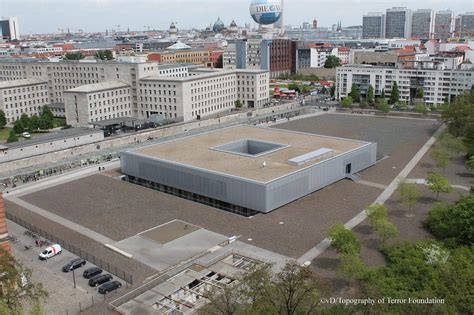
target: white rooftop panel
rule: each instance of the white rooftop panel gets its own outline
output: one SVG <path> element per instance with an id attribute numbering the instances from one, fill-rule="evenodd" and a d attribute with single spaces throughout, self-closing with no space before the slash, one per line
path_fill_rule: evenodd
<path id="1" fill-rule="evenodd" d="M 303 164 L 314 160 L 320 158 L 329 153 L 331 153 L 334 151 L 331 149 L 326 148 L 322 148 L 317 150 L 301 155 L 288 160 L 288 163 L 292 165 L 299 166 Z"/>

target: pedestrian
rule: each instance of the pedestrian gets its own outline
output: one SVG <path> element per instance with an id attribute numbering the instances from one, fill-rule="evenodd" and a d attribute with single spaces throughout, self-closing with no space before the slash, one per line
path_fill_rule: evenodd
<path id="1" fill-rule="evenodd" d="M 35 239 L 36 248 L 37 247 L 39 247 L 39 243 L 37 239 Z"/>

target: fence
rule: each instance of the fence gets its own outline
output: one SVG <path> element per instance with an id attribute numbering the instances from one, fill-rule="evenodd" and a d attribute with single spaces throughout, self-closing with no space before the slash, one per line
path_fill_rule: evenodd
<path id="1" fill-rule="evenodd" d="M 128 284 L 133 285 L 133 276 L 121 269 L 116 266 L 105 261 L 89 253 L 74 245 L 70 244 L 59 238 L 49 232 L 42 229 L 12 214 L 7 212 L 6 217 L 10 220 L 46 239 L 53 243 L 59 244 L 64 249 L 69 251 L 78 256 L 107 271 L 124 280 Z"/>

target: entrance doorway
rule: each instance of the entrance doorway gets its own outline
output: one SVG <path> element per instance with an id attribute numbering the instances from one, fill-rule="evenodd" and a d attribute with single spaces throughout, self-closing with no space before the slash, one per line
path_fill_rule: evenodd
<path id="1" fill-rule="evenodd" d="M 352 168 L 352 164 L 350 163 L 346 165 L 346 174 L 351 174 Z"/>

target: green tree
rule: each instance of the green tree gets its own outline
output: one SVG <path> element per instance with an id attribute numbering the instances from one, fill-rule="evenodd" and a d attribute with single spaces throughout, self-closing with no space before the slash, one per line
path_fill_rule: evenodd
<path id="1" fill-rule="evenodd" d="M 388 212 L 386 207 L 382 204 L 374 204 L 369 206 L 368 206 L 365 212 L 367 216 L 369 223 L 372 227 L 375 227 L 378 221 L 384 220 L 388 220 Z"/>
<path id="2" fill-rule="evenodd" d="M 385 89 L 382 89 L 381 96 L 380 97 L 381 99 L 385 99 L 386 98 L 385 95 Z"/>
<path id="3" fill-rule="evenodd" d="M 351 92 L 349 94 L 355 102 L 359 102 L 360 100 L 360 95 L 358 87 L 354 82 L 351 87 Z"/>
<path id="4" fill-rule="evenodd" d="M 443 106 L 442 113 L 442 120 L 447 124 L 449 132 L 455 137 L 464 137 L 468 145 L 474 145 L 474 87 L 467 91 L 463 94 L 459 95 L 451 102 L 449 106 Z"/>
<path id="5" fill-rule="evenodd" d="M 27 269 L 20 263 L 8 252 L 3 249 L 0 249 L 0 277 L 2 288 L 0 291 L 0 301 L 6 305 L 10 311 L 14 312 L 21 311 L 24 305 L 30 303 L 34 303 L 39 301 L 47 296 L 47 292 L 43 290 L 41 284 L 36 284 L 31 281 L 31 270 Z"/>
<path id="6" fill-rule="evenodd" d="M 290 90 L 294 90 L 299 93 L 301 92 L 301 90 L 299 86 L 295 83 L 292 83 L 288 84 L 288 89 Z"/>
<path id="7" fill-rule="evenodd" d="M 13 124 L 13 129 L 16 134 L 20 134 L 24 132 L 25 130 L 25 128 L 22 123 L 20 119 L 17 119 Z"/>
<path id="8" fill-rule="evenodd" d="M 472 222 L 474 215 L 474 196 L 472 195 L 466 197 L 462 197 L 453 205 L 436 204 L 430 212 L 426 224 L 432 233 L 438 238 L 445 241 L 449 244 L 456 244 L 469 246 L 474 245 L 474 226 Z"/>
<path id="9" fill-rule="evenodd" d="M 334 97 L 335 96 L 335 92 L 336 86 L 334 85 L 333 84 L 330 88 L 330 93 L 331 97 Z"/>
<path id="10" fill-rule="evenodd" d="M 234 103 L 236 109 L 238 109 L 242 108 L 243 105 L 241 101 L 240 100 L 236 100 Z"/>
<path id="11" fill-rule="evenodd" d="M 398 189 L 400 196 L 400 202 L 406 207 L 408 212 L 406 216 L 412 216 L 411 210 L 412 206 L 416 204 L 420 196 L 420 191 L 417 189 L 416 184 L 410 183 L 405 182 L 407 181 L 402 181 L 399 185 Z"/>
<path id="12" fill-rule="evenodd" d="M 424 97 L 424 93 L 423 88 L 419 88 L 421 87 L 417 88 L 415 97 L 418 98 L 422 98 Z"/>
<path id="13" fill-rule="evenodd" d="M 448 152 L 453 152 L 457 154 L 458 155 L 462 153 L 466 153 L 467 149 L 465 143 L 459 138 L 454 137 L 454 136 L 447 132 L 442 132 L 438 137 L 439 144 Z"/>
<path id="14" fill-rule="evenodd" d="M 114 53 L 110 50 L 109 50 L 98 51 L 95 56 L 97 58 L 95 59 L 104 60 L 112 60 L 114 59 L 113 54 Z"/>
<path id="15" fill-rule="evenodd" d="M 372 85 L 370 84 L 368 88 L 366 98 L 368 103 L 372 104 L 374 102 L 374 98 L 375 94 L 374 93 L 374 89 Z"/>
<path id="16" fill-rule="evenodd" d="M 432 172 L 432 174 L 431 172 L 426 180 L 429 189 L 435 193 L 437 197 L 436 198 L 438 202 L 440 193 L 449 193 L 453 190 L 447 178 L 445 177 L 441 174 L 436 172 Z"/>
<path id="17" fill-rule="evenodd" d="M 329 55 L 326 59 L 324 66 L 324 68 L 335 68 L 341 66 L 341 60 L 337 57 L 333 55 Z"/>
<path id="18" fill-rule="evenodd" d="M 331 242 L 332 247 L 334 247 L 337 252 L 341 254 L 358 254 L 361 248 L 361 244 L 359 240 L 353 231 L 346 229 L 343 224 L 334 224 L 329 230 L 326 236 Z"/>
<path id="19" fill-rule="evenodd" d="M 223 54 L 221 54 L 217 59 L 215 64 L 215 68 L 223 68 Z"/>
<path id="20" fill-rule="evenodd" d="M 466 168 L 469 172 L 474 173 L 474 156 L 471 156 L 466 162 Z"/>
<path id="21" fill-rule="evenodd" d="M 30 124 L 28 129 L 33 132 L 37 131 L 40 127 L 40 119 L 36 114 L 32 116 L 31 116 L 30 120 Z"/>
<path id="22" fill-rule="evenodd" d="M 442 170 L 443 175 L 444 175 L 446 167 L 448 166 L 449 162 L 449 154 L 443 150 L 438 148 L 438 149 L 433 150 L 430 156 L 433 161 L 434 161 L 437 168 Z"/>
<path id="23" fill-rule="evenodd" d="M 349 287 L 351 287 L 352 281 L 355 279 L 359 279 L 365 274 L 366 270 L 365 266 L 358 255 L 352 254 L 342 254 L 339 258 L 339 263 L 336 270 L 336 274 L 341 277 L 347 280 Z"/>
<path id="24" fill-rule="evenodd" d="M 359 107 L 362 109 L 364 109 L 368 108 L 368 104 L 367 99 L 366 101 L 365 99 L 361 101 Z"/>
<path id="25" fill-rule="evenodd" d="M 390 112 L 390 108 L 386 100 L 382 98 L 380 99 L 378 99 L 378 101 L 376 105 L 377 109 L 383 113 L 388 113 Z"/>
<path id="26" fill-rule="evenodd" d="M 3 129 L 6 125 L 7 121 L 6 119 L 5 112 L 2 110 L 0 110 L 0 129 Z"/>
<path id="27" fill-rule="evenodd" d="M 399 101 L 400 95 L 400 93 L 397 82 L 395 80 L 392 85 L 391 93 L 389 101 L 390 101 L 390 104 L 395 104 Z"/>
<path id="28" fill-rule="evenodd" d="M 387 240 L 395 238 L 398 234 L 398 230 L 395 225 L 387 220 L 379 220 L 378 222 L 377 220 L 375 227 L 375 231 L 377 234 L 382 240 L 382 245 L 384 246 L 385 245 Z"/>
<path id="29" fill-rule="evenodd" d="M 429 109 L 422 103 L 416 103 L 415 106 L 414 111 L 421 114 L 426 115 L 429 113 Z"/>
<path id="30" fill-rule="evenodd" d="M 20 117 L 20 122 L 23 127 L 23 129 L 28 130 L 30 126 L 30 118 L 27 114 L 23 113 Z"/>
<path id="31" fill-rule="evenodd" d="M 84 54 L 81 52 L 67 52 L 63 57 L 64 60 L 80 60 L 85 58 Z"/>
<path id="32" fill-rule="evenodd" d="M 44 105 L 42 108 L 41 113 L 41 117 L 45 117 L 51 120 L 55 119 L 54 118 L 54 115 L 51 110 L 47 105 Z"/>
<path id="33" fill-rule="evenodd" d="M 348 96 L 344 98 L 341 102 L 341 106 L 344 108 L 349 108 L 353 103 L 353 98 L 350 96 Z"/>
<path id="34" fill-rule="evenodd" d="M 18 140 L 18 138 L 14 130 L 15 129 L 11 129 L 9 133 L 9 135 L 7 139 L 7 143 L 17 142 Z"/>
<path id="35" fill-rule="evenodd" d="M 396 105 L 396 108 L 399 110 L 406 110 L 407 108 L 407 103 L 404 101 L 398 101 Z"/>

